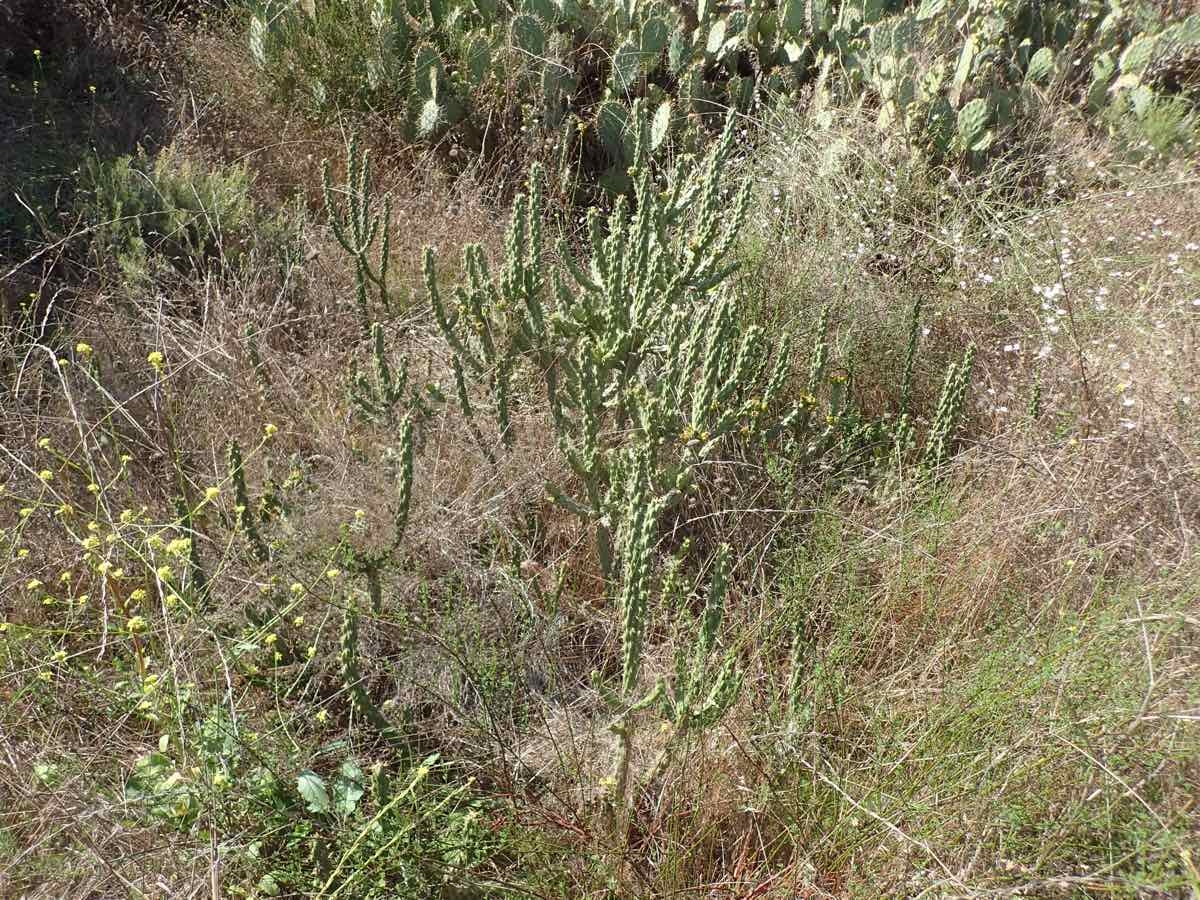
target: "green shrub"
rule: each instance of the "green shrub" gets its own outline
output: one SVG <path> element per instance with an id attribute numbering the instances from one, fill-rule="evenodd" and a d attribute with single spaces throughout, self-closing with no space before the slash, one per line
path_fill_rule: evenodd
<path id="1" fill-rule="evenodd" d="M 79 204 L 84 219 L 93 231 L 92 252 L 101 260 L 114 260 L 126 284 L 145 286 L 157 277 L 174 272 L 184 275 L 194 274 L 217 262 L 227 266 L 238 266 L 254 246 L 283 235 L 284 225 L 264 219 L 251 196 L 253 177 L 245 165 L 206 167 L 170 145 L 152 157 L 143 150 L 134 156 L 123 156 L 109 161 L 89 160 L 82 174 Z"/>

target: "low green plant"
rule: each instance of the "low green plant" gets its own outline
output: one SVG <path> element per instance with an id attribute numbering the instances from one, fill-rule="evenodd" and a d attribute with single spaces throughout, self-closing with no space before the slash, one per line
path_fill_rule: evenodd
<path id="1" fill-rule="evenodd" d="M 191 274 L 217 261 L 226 266 L 239 266 L 258 243 L 282 236 L 280 225 L 271 223 L 258 212 L 251 193 L 253 179 L 247 165 L 202 166 L 171 145 L 152 156 L 144 152 L 107 161 L 89 159 L 82 171 L 78 205 L 93 234 L 93 251 L 100 259 L 114 259 L 118 270 L 128 284 L 141 288 L 168 271 Z"/>

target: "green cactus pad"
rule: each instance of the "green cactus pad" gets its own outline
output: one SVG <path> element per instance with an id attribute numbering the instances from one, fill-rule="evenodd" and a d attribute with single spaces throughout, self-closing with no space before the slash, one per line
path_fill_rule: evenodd
<path id="1" fill-rule="evenodd" d="M 642 55 L 637 44 L 632 39 L 627 39 L 617 49 L 613 56 L 611 78 L 610 83 L 613 91 L 619 95 L 626 95 L 632 91 L 637 82 Z"/>
<path id="2" fill-rule="evenodd" d="M 783 0 L 779 9 L 779 22 L 782 30 L 793 37 L 801 38 L 806 36 L 805 0 Z"/>
<path id="3" fill-rule="evenodd" d="M 658 150 L 666 141 L 670 133 L 672 113 L 672 105 L 670 100 L 664 100 L 656 109 L 650 125 L 650 147 L 652 151 Z"/>
<path id="4" fill-rule="evenodd" d="M 1045 83 L 1054 73 L 1055 64 L 1054 51 L 1048 47 L 1042 47 L 1030 57 L 1025 76 L 1026 81 L 1035 84 Z"/>
<path id="5" fill-rule="evenodd" d="M 620 163 L 627 163 L 629 157 L 627 143 L 628 121 L 628 110 L 623 104 L 610 100 L 601 104 L 596 116 L 596 127 L 602 143 L 611 158 Z"/>
<path id="6" fill-rule="evenodd" d="M 973 152 L 981 152 L 989 147 L 993 136 L 989 128 L 991 116 L 987 100 L 979 98 L 969 102 L 959 111 L 957 119 L 958 137 L 964 149 Z"/>
<path id="7" fill-rule="evenodd" d="M 513 46 L 523 52 L 535 57 L 540 57 L 544 54 L 546 45 L 546 32 L 541 20 L 531 14 L 522 14 L 513 18 L 510 28 L 510 37 Z"/>

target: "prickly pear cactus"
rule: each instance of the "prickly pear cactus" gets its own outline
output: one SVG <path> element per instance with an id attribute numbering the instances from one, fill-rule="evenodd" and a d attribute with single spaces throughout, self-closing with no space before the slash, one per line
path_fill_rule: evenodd
<path id="1" fill-rule="evenodd" d="M 991 144 L 994 134 L 990 127 L 992 118 L 987 99 L 978 98 L 969 102 L 960 109 L 957 118 L 957 135 L 959 144 L 964 152 L 979 153 L 986 151 Z"/>

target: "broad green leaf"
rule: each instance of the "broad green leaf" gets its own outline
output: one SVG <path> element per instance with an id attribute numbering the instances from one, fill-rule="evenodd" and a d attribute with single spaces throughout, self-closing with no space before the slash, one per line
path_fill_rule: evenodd
<path id="1" fill-rule="evenodd" d="M 333 800 L 336 811 L 343 816 L 350 816 L 356 811 L 358 804 L 365 792 L 364 784 L 365 778 L 363 771 L 354 760 L 348 759 L 342 764 L 333 785 Z"/>
<path id="2" fill-rule="evenodd" d="M 307 809 L 311 812 L 317 814 L 329 813 L 331 806 L 330 799 L 324 780 L 311 770 L 304 770 L 297 778 L 297 790 L 306 803 Z"/>

